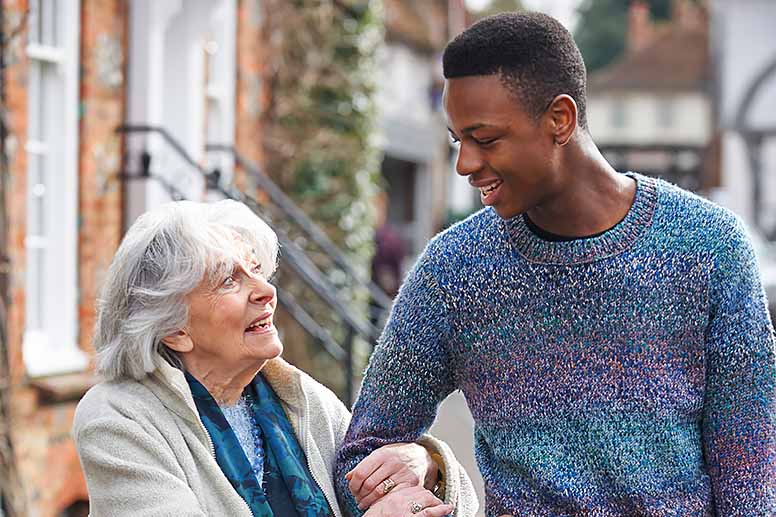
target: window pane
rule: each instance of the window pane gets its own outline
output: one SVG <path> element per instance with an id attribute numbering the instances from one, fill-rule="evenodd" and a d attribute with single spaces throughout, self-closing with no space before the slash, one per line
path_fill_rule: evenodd
<path id="1" fill-rule="evenodd" d="M 61 106 L 57 106 L 53 101 L 61 94 L 62 82 L 58 74 L 58 64 L 45 62 L 32 59 L 30 63 L 29 88 L 28 102 L 29 112 L 28 141 L 33 141 L 48 146 L 56 143 L 51 140 L 59 134 L 63 121 L 61 115 Z"/>
<path id="2" fill-rule="evenodd" d="M 62 123 L 60 117 L 55 117 L 54 112 L 58 115 L 62 114 L 61 107 L 57 108 L 52 102 L 52 99 L 56 99 L 62 92 L 56 91 L 62 87 L 62 83 L 58 76 L 57 71 L 58 65 L 46 62 L 39 63 L 40 69 L 40 94 L 37 100 L 38 104 L 39 141 L 50 144 L 52 135 L 57 135 L 57 131 L 56 127 Z"/>
<path id="3" fill-rule="evenodd" d="M 57 16 L 59 0 L 46 0 L 42 2 L 41 25 L 41 41 L 44 45 L 57 46 L 59 45 L 59 33 L 58 26 L 59 20 Z"/>
<path id="4" fill-rule="evenodd" d="M 41 41 L 41 0 L 29 0 L 29 43 L 40 43 Z"/>
<path id="5" fill-rule="evenodd" d="M 47 236 L 46 213 L 46 199 L 44 195 L 46 186 L 40 182 L 33 187 L 31 212 L 34 214 L 34 219 L 36 226 L 32 228 L 30 234 L 45 237 Z"/>
<path id="6" fill-rule="evenodd" d="M 26 320 L 25 325 L 28 330 L 43 330 L 43 303 L 44 297 L 42 281 L 41 280 L 45 274 L 45 258 L 46 250 L 41 248 L 32 247 L 28 247 L 27 250 L 28 257 L 27 262 L 28 266 L 26 282 Z"/>
<path id="7" fill-rule="evenodd" d="M 29 42 L 43 45 L 56 47 L 60 45 L 60 29 L 59 24 L 62 19 L 58 15 L 60 7 L 60 0 L 30 0 L 29 7 L 30 11 L 29 26 Z"/>
<path id="8" fill-rule="evenodd" d="M 41 62 L 31 59 L 29 68 L 28 99 L 29 106 L 28 111 L 29 120 L 28 131 L 28 140 L 39 141 L 42 139 L 41 128 L 41 110 L 42 108 L 40 100 L 41 72 Z"/>
<path id="9" fill-rule="evenodd" d="M 28 156 L 29 161 L 28 192 L 28 208 L 27 235 L 42 237 L 46 235 L 45 215 L 47 187 L 45 165 L 45 157 L 41 155 L 37 155 L 30 153 Z"/>
<path id="10" fill-rule="evenodd" d="M 206 80 L 206 84 L 213 84 L 219 82 L 218 66 L 219 52 L 219 44 L 214 38 L 210 37 L 205 40 L 204 47 L 205 51 L 206 71 L 207 75 Z"/>

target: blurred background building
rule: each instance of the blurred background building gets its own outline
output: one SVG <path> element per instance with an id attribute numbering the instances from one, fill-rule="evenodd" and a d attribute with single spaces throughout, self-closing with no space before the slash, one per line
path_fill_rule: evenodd
<path id="1" fill-rule="evenodd" d="M 769 241 L 776 236 L 776 35 L 770 26 L 776 15 L 773 0 L 479 0 L 288 1 L 271 0 L 0 0 L 2 135 L 3 252 L 0 285 L 5 295 L 0 336 L 0 489 L 5 509 L 20 508 L 20 516 L 86 516 L 86 489 L 69 432 L 76 401 L 96 381 L 89 364 L 98 290 L 123 233 L 139 214 L 170 199 L 243 198 L 270 221 L 285 241 L 278 278 L 286 356 L 347 399 L 352 398 L 371 343 L 399 279 L 434 233 L 479 208 L 479 194 L 457 175 L 441 106 L 442 85 L 440 54 L 446 42 L 479 16 L 516 8 L 538 9 L 557 16 L 573 30 L 589 68 L 589 124 L 592 135 L 615 166 L 660 176 L 722 203 L 744 217 L 754 235 L 769 297 L 776 301 L 776 259 Z M 459 394 L 446 401 L 433 431 L 453 445 L 483 494 L 472 452 L 471 418 Z M 393 273 L 388 283 L 369 263 L 375 248 Z"/>
<path id="2" fill-rule="evenodd" d="M 776 3 L 765 0 L 748 0 L 744 2 L 713 0 L 711 4 L 713 39 L 710 46 L 714 69 L 716 128 L 720 135 L 721 169 L 720 182 L 723 190 L 718 194 L 719 200 L 747 219 L 771 240 L 776 236 L 776 114 L 776 36 L 767 21 L 776 17 Z"/>
<path id="3" fill-rule="evenodd" d="M 448 170 L 447 133 L 441 110 L 442 78 L 439 54 L 449 38 L 456 14 L 451 20 L 450 11 L 455 9 L 447 0 L 429 0 L 425 2 L 414 2 L 406 0 L 384 0 L 386 43 L 381 49 L 379 56 L 377 101 L 383 153 L 381 172 L 389 200 L 387 210 L 388 218 L 398 229 L 404 240 L 410 255 L 416 255 L 444 222 L 446 203 L 446 174 Z"/>
<path id="4" fill-rule="evenodd" d="M 696 191 L 719 186 L 712 169 L 715 165 L 709 152 L 713 129 L 708 17 L 705 8 L 689 0 L 673 2 L 669 19 L 659 23 L 654 22 L 647 2 L 631 2 L 628 12 L 628 26 L 624 54 L 614 62 L 592 73 L 589 78 L 589 125 L 595 141 L 612 165 L 619 170 L 634 170 L 662 177 L 685 188 Z"/>

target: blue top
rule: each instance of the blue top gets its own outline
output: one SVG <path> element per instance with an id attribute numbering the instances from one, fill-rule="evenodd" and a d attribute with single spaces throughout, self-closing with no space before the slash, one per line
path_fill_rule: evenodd
<path id="1" fill-rule="evenodd" d="M 439 403 L 454 390 L 462 389 L 475 420 L 475 453 L 485 482 L 487 515 L 776 515 L 776 375 L 773 332 L 752 246 L 741 221 L 725 209 L 660 180 L 629 173 L 637 182 L 635 201 L 623 221 L 599 236 L 560 243 L 543 240 L 530 231 L 521 215 L 505 221 L 486 208 L 434 238 L 416 264 L 401 289 L 384 332 L 373 354 L 344 444 L 338 456 L 336 483 L 344 508 L 359 515 L 342 476 L 373 449 L 390 442 L 413 441 L 431 426 Z"/>
<path id="2" fill-rule="evenodd" d="M 264 456 L 264 449 L 260 429 L 252 415 L 253 396 L 249 392 L 245 392 L 234 405 L 218 404 L 221 411 L 238 441 L 246 457 L 250 463 L 259 485 L 263 484 Z"/>

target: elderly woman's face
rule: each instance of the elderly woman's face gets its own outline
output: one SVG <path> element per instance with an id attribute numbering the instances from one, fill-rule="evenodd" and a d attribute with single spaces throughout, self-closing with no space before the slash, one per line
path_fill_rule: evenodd
<path id="1" fill-rule="evenodd" d="M 185 331 L 191 340 L 193 346 L 189 354 L 195 354 L 187 359 L 206 360 L 213 367 L 240 368 L 245 366 L 247 361 L 261 361 L 277 357 L 282 351 L 282 345 L 273 322 L 273 317 L 277 301 L 275 288 L 266 280 L 254 255 L 250 252 L 243 260 L 238 262 L 234 270 L 228 275 L 215 281 L 205 281 L 189 295 L 189 321 Z M 185 364 L 187 357 L 186 353 L 183 358 Z"/>

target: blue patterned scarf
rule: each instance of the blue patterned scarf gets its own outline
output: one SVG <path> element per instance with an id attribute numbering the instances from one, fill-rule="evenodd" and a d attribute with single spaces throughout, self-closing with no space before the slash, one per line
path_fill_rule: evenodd
<path id="1" fill-rule="evenodd" d="M 332 513 L 324 495 L 310 473 L 304 453 L 277 396 L 259 373 L 245 389 L 250 395 L 252 417 L 260 429 L 265 451 L 263 486 L 258 483 L 255 473 L 238 440 L 216 402 L 204 386 L 187 372 L 186 377 L 201 419 L 213 442 L 217 462 L 231 484 L 248 505 L 255 517 L 293 516 L 300 517 L 331 517 Z"/>

